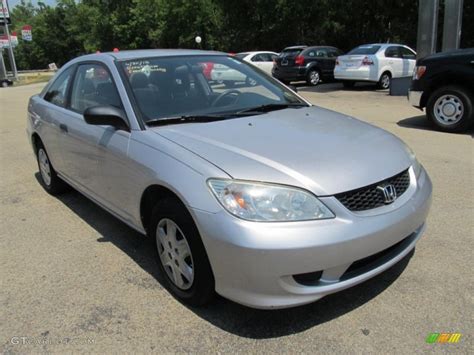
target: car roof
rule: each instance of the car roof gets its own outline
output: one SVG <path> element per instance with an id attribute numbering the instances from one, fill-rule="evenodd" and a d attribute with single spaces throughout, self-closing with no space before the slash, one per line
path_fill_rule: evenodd
<path id="1" fill-rule="evenodd" d="M 330 46 L 310 46 L 305 48 L 306 50 L 309 49 L 315 49 L 330 48 L 337 49 L 336 47 Z"/>
<path id="2" fill-rule="evenodd" d="M 93 54 L 82 56 L 81 59 L 97 58 L 98 55 L 105 55 L 110 56 L 117 60 L 125 60 L 140 59 L 154 57 L 186 56 L 201 55 L 222 55 L 226 56 L 229 54 L 222 52 L 201 50 L 187 49 L 143 49 L 139 50 L 127 50 L 115 52 L 105 52 L 98 54 Z"/>
<path id="3" fill-rule="evenodd" d="M 298 46 L 294 46 L 286 47 L 284 48 L 283 51 L 288 50 L 299 49 L 303 49 L 308 47 L 305 45 L 296 45 Z"/>
<path id="4" fill-rule="evenodd" d="M 396 46 L 409 47 L 403 44 L 395 43 L 369 43 L 367 44 L 362 44 L 355 47 L 354 48 L 362 47 L 367 46 L 379 46 L 382 48 L 388 47 L 391 46 Z"/>
<path id="5" fill-rule="evenodd" d="M 248 55 L 262 53 L 276 53 L 272 51 L 249 51 L 247 52 L 240 52 L 236 54 L 241 55 Z"/>

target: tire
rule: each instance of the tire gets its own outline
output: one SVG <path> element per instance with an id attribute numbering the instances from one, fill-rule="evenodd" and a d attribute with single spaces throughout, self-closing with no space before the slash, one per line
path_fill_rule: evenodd
<path id="1" fill-rule="evenodd" d="M 214 278 L 207 254 L 196 226 L 186 207 L 176 198 L 171 197 L 159 201 L 153 209 L 148 234 L 155 240 L 157 253 L 157 263 L 164 280 L 166 288 L 180 301 L 193 306 L 201 306 L 211 302 L 215 294 L 215 287 Z M 173 223 L 176 229 L 175 238 L 172 237 L 172 232 Z"/>
<path id="2" fill-rule="evenodd" d="M 314 86 L 318 85 L 321 81 L 321 74 L 319 70 L 315 69 L 311 69 L 307 74 L 306 81 L 309 86 Z"/>
<path id="3" fill-rule="evenodd" d="M 345 89 L 346 88 L 353 88 L 355 84 L 355 82 L 353 81 L 344 81 L 342 82 Z"/>
<path id="4" fill-rule="evenodd" d="M 289 86 L 291 82 L 287 80 L 280 79 L 280 80 L 283 84 L 288 86 L 288 84 Z"/>
<path id="5" fill-rule="evenodd" d="M 381 90 L 385 90 L 390 88 L 391 82 L 391 74 L 388 72 L 383 72 L 377 84 L 377 88 Z"/>
<path id="6" fill-rule="evenodd" d="M 446 86 L 440 88 L 431 94 L 428 100 L 426 108 L 426 113 L 429 120 L 439 129 L 446 132 L 452 132 L 452 133 L 465 131 L 474 125 L 473 94 L 462 87 L 456 86 Z"/>
<path id="7" fill-rule="evenodd" d="M 59 178 L 56 172 L 50 162 L 49 157 L 44 146 L 41 142 L 38 142 L 36 153 L 37 160 L 39 172 L 40 177 L 39 180 L 42 186 L 49 194 L 54 195 L 58 195 L 63 193 L 70 189 L 69 185 Z"/>
<path id="8" fill-rule="evenodd" d="M 2 81 L 1 83 L 1 87 L 6 88 L 9 86 L 8 82 L 6 81 Z"/>

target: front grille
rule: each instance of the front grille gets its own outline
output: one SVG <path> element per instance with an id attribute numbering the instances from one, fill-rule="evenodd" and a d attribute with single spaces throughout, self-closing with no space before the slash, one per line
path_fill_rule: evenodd
<path id="1" fill-rule="evenodd" d="M 408 188 L 410 184 L 410 177 L 408 169 L 392 177 L 374 184 L 365 187 L 335 195 L 336 198 L 347 208 L 352 211 L 362 211 L 372 209 L 386 205 L 383 192 L 376 188 L 379 186 L 392 185 L 395 187 L 397 198 L 403 194 Z"/>

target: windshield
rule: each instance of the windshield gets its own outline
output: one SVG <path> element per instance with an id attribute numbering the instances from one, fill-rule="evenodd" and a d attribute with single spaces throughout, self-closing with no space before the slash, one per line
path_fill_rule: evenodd
<path id="1" fill-rule="evenodd" d="M 124 61 L 122 64 L 144 121 L 155 121 L 162 118 L 202 115 L 230 115 L 235 114 L 263 106 L 282 107 L 286 104 L 306 104 L 288 89 L 277 81 L 258 72 L 250 65 L 231 57 L 210 55 L 205 56 L 159 57 Z"/>
<path id="2" fill-rule="evenodd" d="M 376 53 L 380 48 L 380 46 L 378 45 L 368 45 L 364 46 L 360 46 L 355 48 L 348 53 L 348 55 L 371 55 Z"/>

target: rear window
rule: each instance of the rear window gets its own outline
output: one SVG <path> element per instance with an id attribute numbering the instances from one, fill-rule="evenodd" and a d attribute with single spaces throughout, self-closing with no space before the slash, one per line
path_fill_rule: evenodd
<path id="1" fill-rule="evenodd" d="M 286 57 L 295 57 L 302 52 L 303 49 L 286 49 L 282 51 L 279 56 L 283 58 Z"/>
<path id="2" fill-rule="evenodd" d="M 364 55 L 371 55 L 376 53 L 376 52 L 382 47 L 378 45 L 374 45 L 372 46 L 360 46 L 355 48 L 348 53 L 348 55 L 359 55 L 357 54 Z"/>

